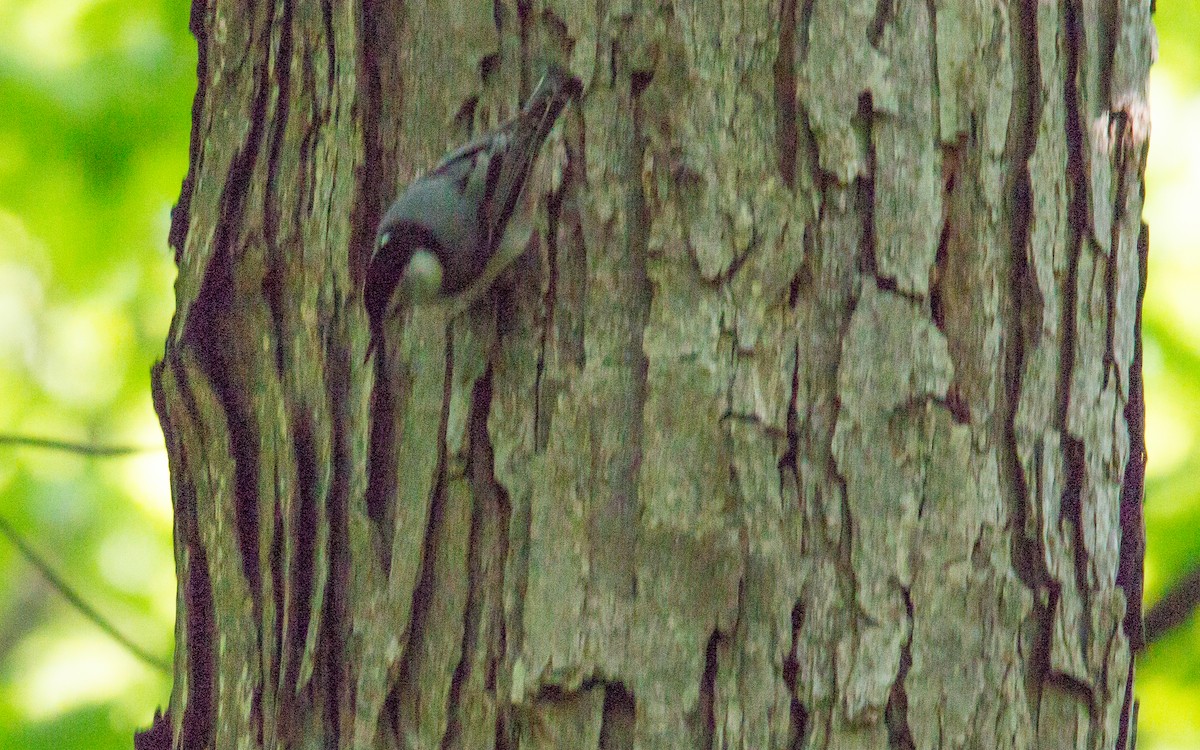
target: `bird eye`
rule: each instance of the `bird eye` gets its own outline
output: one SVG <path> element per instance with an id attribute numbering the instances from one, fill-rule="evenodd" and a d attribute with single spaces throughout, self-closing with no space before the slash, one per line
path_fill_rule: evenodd
<path id="1" fill-rule="evenodd" d="M 382 248 L 387 245 L 390 239 L 390 232 L 386 232 L 380 236 L 378 242 L 378 248 Z"/>

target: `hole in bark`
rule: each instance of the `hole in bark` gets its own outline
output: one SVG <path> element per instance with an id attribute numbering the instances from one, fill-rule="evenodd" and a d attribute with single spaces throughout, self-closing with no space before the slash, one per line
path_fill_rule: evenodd
<path id="1" fill-rule="evenodd" d="M 806 276 L 811 276 L 811 272 L 807 270 L 807 266 L 802 266 L 800 270 L 794 275 L 789 284 L 788 301 L 788 307 L 794 309 L 797 303 L 802 286 L 807 286 L 811 279 L 806 279 Z"/>
<path id="2" fill-rule="evenodd" d="M 481 81 L 485 84 L 490 84 L 500 67 L 500 55 L 496 53 L 485 55 L 480 61 L 479 65 Z"/>
<path id="3" fill-rule="evenodd" d="M 599 745 L 599 750 L 632 750 L 634 739 L 634 729 L 636 714 L 636 705 L 633 697 L 620 682 L 606 682 Z"/>
<path id="4" fill-rule="evenodd" d="M 654 70 L 636 70 L 631 73 L 631 96 L 635 98 L 639 97 L 650 84 L 654 76 Z"/>

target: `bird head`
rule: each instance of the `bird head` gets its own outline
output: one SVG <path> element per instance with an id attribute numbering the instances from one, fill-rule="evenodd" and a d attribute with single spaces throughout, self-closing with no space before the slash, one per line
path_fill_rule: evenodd
<path id="1" fill-rule="evenodd" d="M 371 338 L 368 357 L 381 338 L 383 326 L 403 305 L 419 303 L 436 298 L 441 292 L 443 272 L 438 241 L 430 230 L 414 222 L 402 220 L 381 226 L 376 240 L 376 248 L 369 265 L 364 288 L 364 302 L 370 324 Z"/>

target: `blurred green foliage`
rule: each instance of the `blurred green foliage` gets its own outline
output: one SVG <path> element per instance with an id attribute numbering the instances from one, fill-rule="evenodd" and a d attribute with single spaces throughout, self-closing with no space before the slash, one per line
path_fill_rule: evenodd
<path id="1" fill-rule="evenodd" d="M 187 27 L 189 8 L 182 0 L 0 0 L 0 251 L 0 431 L 105 443 L 162 445 L 149 397 L 149 367 L 161 351 L 172 308 L 173 264 L 165 243 L 170 211 L 186 169 L 197 52 Z M 1150 282 L 1145 311 L 1149 451 L 1147 597 L 1150 603 L 1200 559 L 1200 239 L 1200 140 L 1193 135 L 1200 116 L 1200 1 L 1159 3 L 1156 20 L 1161 43 L 1152 92 L 1154 115 L 1146 216 L 1152 227 Z M 17 525 L 79 590 L 134 640 L 169 659 L 175 600 L 165 453 L 159 450 L 128 458 L 93 460 L 57 453 L 0 446 L 0 513 Z M 0 541 L 0 748 L 130 748 L 132 730 L 148 723 L 155 707 L 166 703 L 171 679 L 129 656 L 65 603 L 6 542 Z M 1140 661 L 1141 749 L 1200 748 L 1200 617 L 1151 647 Z"/>
<path id="2" fill-rule="evenodd" d="M 169 662 L 172 648 L 174 582 L 169 489 L 161 435 L 150 401 L 149 368 L 161 351 L 172 310 L 173 263 L 165 243 L 169 216 L 187 166 L 191 100 L 195 85 L 196 49 L 188 29 L 189 6 L 180 0 L 0 0 L 0 217 L 0 432 L 64 438 L 83 442 L 148 446 L 152 451 L 121 459 L 87 459 L 58 452 L 0 446 L 0 514 L 9 519 L 76 589 L 130 638 Z M 133 728 L 148 725 L 155 707 L 168 701 L 171 677 L 136 660 L 70 607 L 5 540 L 0 540 L 0 748 L 130 748 Z"/>
<path id="3" fill-rule="evenodd" d="M 1176 581 L 1200 563 L 1200 398 L 1200 209 L 1200 140 L 1195 136 L 1200 114 L 1200 1 L 1157 2 L 1155 21 L 1159 37 L 1159 59 L 1151 74 L 1152 129 L 1145 212 L 1151 236 L 1149 275 L 1144 312 L 1148 468 L 1145 514 L 1147 527 L 1146 600 L 1149 607 Z M 1139 750 L 1179 750 L 1200 748 L 1200 619 L 1194 612 L 1188 623 L 1149 646 L 1138 662 L 1137 689 L 1140 702 Z"/>

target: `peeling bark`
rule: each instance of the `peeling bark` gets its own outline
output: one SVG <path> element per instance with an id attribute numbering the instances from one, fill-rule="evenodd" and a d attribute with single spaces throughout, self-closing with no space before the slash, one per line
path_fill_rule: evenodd
<path id="1" fill-rule="evenodd" d="M 1140 219 L 1147 140 L 1146 75 L 1154 42 L 1148 7 L 1136 0 L 951 4 L 933 0 L 750 0 L 720 4 L 524 3 L 276 0 L 263 6 L 196 0 L 191 25 L 201 48 L 190 167 L 170 229 L 179 267 L 176 314 L 153 387 L 171 458 L 178 588 L 176 680 L 169 711 L 143 741 L 183 748 L 744 748 L 1125 747 L 1133 735 L 1131 646 L 1141 639 L 1141 401 L 1139 316 L 1148 241 Z M 386 354 L 362 365 L 369 334 L 358 290 L 376 217 L 391 195 L 455 144 L 509 116 L 547 58 L 569 67 L 586 89 L 547 144 L 535 182 L 541 217 L 529 250 L 481 303 L 450 324 L 419 308 L 388 327 Z"/>

